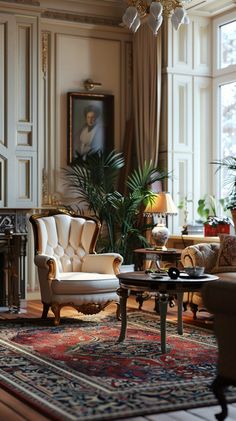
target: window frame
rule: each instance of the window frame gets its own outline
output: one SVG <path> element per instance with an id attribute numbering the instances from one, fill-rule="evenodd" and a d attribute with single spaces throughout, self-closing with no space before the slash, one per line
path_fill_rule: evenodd
<path id="1" fill-rule="evenodd" d="M 212 90 L 212 138 L 211 161 L 217 160 L 222 158 L 221 153 L 221 141 L 220 136 L 221 132 L 220 103 L 220 87 L 225 84 L 229 83 L 236 82 L 236 64 L 234 64 L 224 68 L 220 68 L 220 26 L 231 22 L 235 20 L 236 22 L 236 11 L 234 11 L 213 19 L 212 33 L 213 45 L 212 75 L 213 79 Z M 215 174 L 216 166 L 213 166 L 212 177 L 212 185 L 214 194 L 217 198 L 221 198 L 221 179 L 220 172 L 216 173 Z"/>

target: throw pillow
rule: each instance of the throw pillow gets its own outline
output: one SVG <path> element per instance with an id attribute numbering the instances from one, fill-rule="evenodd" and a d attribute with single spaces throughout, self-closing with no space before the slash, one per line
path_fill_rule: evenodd
<path id="1" fill-rule="evenodd" d="M 211 272 L 215 273 L 230 272 L 236 271 L 236 236 L 225 234 L 221 234 L 219 235 L 220 239 L 220 247 L 217 259 L 216 265 Z"/>

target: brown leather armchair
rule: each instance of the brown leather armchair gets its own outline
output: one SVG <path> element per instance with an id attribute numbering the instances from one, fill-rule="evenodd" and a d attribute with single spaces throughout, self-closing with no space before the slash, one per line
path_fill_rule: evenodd
<path id="1" fill-rule="evenodd" d="M 215 275 L 219 276 L 222 280 L 226 280 L 230 281 L 235 279 L 236 275 L 236 272 L 230 271 L 232 272 L 221 271 L 217 272 L 213 270 L 216 264 L 220 247 L 220 243 L 200 243 L 200 244 L 189 246 L 185 248 L 182 252 L 181 257 L 181 262 L 183 266 L 205 266 L 205 273 L 210 273 L 214 272 Z M 190 293 L 185 293 L 183 301 L 185 309 L 189 306 L 193 313 L 193 318 L 196 319 L 197 317 L 197 311 L 205 311 L 206 309 L 202 299 L 202 292 L 192 292 Z"/>
<path id="2" fill-rule="evenodd" d="M 212 385 L 213 391 L 219 402 L 222 408 L 222 412 L 216 415 L 217 420 L 224 420 L 227 416 L 227 404 L 224 392 L 228 385 L 232 385 L 236 386 L 236 341 L 234 333 L 235 332 L 236 316 L 235 298 L 236 296 L 236 274 L 235 279 L 230 281 L 222 280 L 207 283 L 202 290 L 202 296 L 206 307 L 214 316 L 214 328 L 218 344 L 218 374 Z"/>

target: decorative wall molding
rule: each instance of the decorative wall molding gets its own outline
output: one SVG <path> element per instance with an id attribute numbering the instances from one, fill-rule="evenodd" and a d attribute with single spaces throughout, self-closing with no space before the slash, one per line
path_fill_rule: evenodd
<path id="1" fill-rule="evenodd" d="M 40 7 L 40 1 L 34 0 L 1 0 L 1 2 L 9 3 L 19 5 L 27 5 Z"/>
<path id="2" fill-rule="evenodd" d="M 68 21 L 78 23 L 92 24 L 101 25 L 105 25 L 117 27 L 120 24 L 121 20 L 119 19 L 107 17 L 92 16 L 75 14 L 73 13 L 61 12 L 53 10 L 41 12 L 41 17 L 44 18 L 58 20 Z"/>
<path id="3" fill-rule="evenodd" d="M 21 123 L 17 123 L 17 131 L 20 132 L 25 132 L 27 133 L 32 132 L 32 123 L 23 123 L 19 122 Z"/>
<path id="4" fill-rule="evenodd" d="M 49 32 L 42 32 L 42 70 L 44 78 L 45 78 L 48 72 L 48 55 L 49 37 Z"/>

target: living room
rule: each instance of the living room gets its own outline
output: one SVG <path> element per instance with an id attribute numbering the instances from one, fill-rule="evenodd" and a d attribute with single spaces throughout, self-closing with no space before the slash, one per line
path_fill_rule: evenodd
<path id="1" fill-rule="evenodd" d="M 199 200 L 214 196 L 217 204 L 216 217 L 231 217 L 229 209 L 224 211 L 219 201 L 229 195 L 225 185 L 225 172 L 211 163 L 227 156 L 235 157 L 235 85 L 236 55 L 235 36 L 236 9 L 234 0 L 199 0 L 183 1 L 187 21 L 176 30 L 166 15 L 158 31 L 147 23 L 148 16 L 142 11 L 141 24 L 135 32 L 127 27 L 127 19 L 121 19 L 129 6 L 134 6 L 135 1 L 103 0 L 1 0 L 0 4 L 1 76 L 0 206 L 1 276 L 1 315 L 3 319 L 9 291 L 13 291 L 13 307 L 22 312 L 15 317 L 27 315 L 27 304 L 40 299 L 39 282 L 34 261 L 35 244 L 29 217 L 49 209 L 71 207 L 76 210 L 77 200 L 66 187 L 63 170 L 70 165 L 78 148 L 77 133 L 91 113 L 91 108 L 85 117 L 84 110 L 88 102 L 99 106 L 105 116 L 106 127 L 103 147 L 123 154 L 125 163 L 123 178 L 145 162 L 151 162 L 170 175 L 161 183 L 161 189 L 169 192 L 178 211 L 177 215 L 168 215 L 168 227 L 170 232 L 169 247 L 182 248 L 192 242 L 189 234 L 181 236 L 186 224 L 193 226 L 199 218 Z M 4 284 L 8 268 L 12 266 L 18 275 L 17 288 Z M 5 241 L 12 233 L 16 234 L 13 244 Z M 166 1 L 173 10 L 179 1 Z M 203 231 L 194 243 L 201 242 Z M 230 234 L 236 234 L 232 225 Z M 144 307 L 153 307 L 145 302 Z M 144 419 L 153 419 L 150 415 Z"/>

